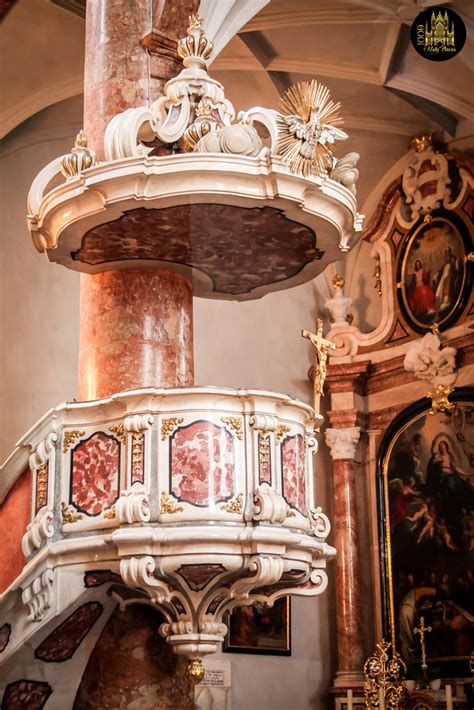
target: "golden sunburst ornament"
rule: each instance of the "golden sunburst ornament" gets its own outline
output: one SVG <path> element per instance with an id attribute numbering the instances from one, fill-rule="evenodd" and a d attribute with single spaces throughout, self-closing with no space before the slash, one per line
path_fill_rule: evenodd
<path id="1" fill-rule="evenodd" d="M 305 177 L 311 174 L 327 173 L 333 166 L 333 146 L 336 140 L 344 140 L 348 138 L 347 134 L 338 128 L 344 121 L 339 113 L 340 104 L 331 100 L 328 88 L 314 80 L 310 82 L 299 82 L 287 90 L 281 100 L 277 117 L 278 137 L 278 153 L 282 158 L 282 162 L 294 173 L 302 173 Z"/>

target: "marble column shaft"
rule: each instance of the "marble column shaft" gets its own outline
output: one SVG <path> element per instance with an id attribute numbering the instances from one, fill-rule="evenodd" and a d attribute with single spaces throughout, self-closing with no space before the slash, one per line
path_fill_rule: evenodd
<path id="1" fill-rule="evenodd" d="M 177 274 L 156 269 L 134 268 L 128 268 L 91 275 L 81 274 L 81 326 L 78 398 L 86 400 L 109 396 L 125 389 L 184 386 L 193 385 L 192 312 L 192 284 Z M 173 0 L 88 0 L 86 16 L 86 39 L 84 93 L 84 128 L 90 147 L 95 150 L 99 161 L 105 159 L 103 141 L 106 126 L 113 116 L 130 108 L 148 105 L 160 96 L 165 82 L 177 74 L 182 67 L 176 55 L 177 38 L 185 36 L 189 14 L 197 12 L 199 0 L 187 0 L 177 3 Z"/>
<path id="2" fill-rule="evenodd" d="M 81 400 L 102 398 L 123 390 L 145 387 L 162 387 L 189 386 L 193 384 L 193 355 L 192 284 L 180 274 L 156 269 L 133 268 L 99 273 L 81 280 L 81 317 L 79 383 L 78 395 Z"/>

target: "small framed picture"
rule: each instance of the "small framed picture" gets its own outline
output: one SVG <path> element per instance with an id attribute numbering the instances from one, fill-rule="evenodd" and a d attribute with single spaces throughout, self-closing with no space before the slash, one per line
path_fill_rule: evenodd
<path id="1" fill-rule="evenodd" d="M 286 596 L 275 601 L 274 605 L 270 607 L 258 602 L 251 606 L 236 607 L 224 620 L 229 629 L 222 648 L 227 652 L 276 655 L 291 655 L 290 597 Z"/>

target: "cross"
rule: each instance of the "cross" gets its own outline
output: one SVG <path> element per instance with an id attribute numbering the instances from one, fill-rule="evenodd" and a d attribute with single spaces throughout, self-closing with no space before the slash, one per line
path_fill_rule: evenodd
<path id="1" fill-rule="evenodd" d="M 314 370 L 314 383 L 313 388 L 314 402 L 313 406 L 316 413 L 319 414 L 320 408 L 320 397 L 323 396 L 323 386 L 326 378 L 327 370 L 328 351 L 336 349 L 336 345 L 332 342 L 324 338 L 322 333 L 323 329 L 323 325 L 321 320 L 317 318 L 316 325 L 316 334 L 302 329 L 302 337 L 309 339 L 314 347 L 316 352 L 316 364 Z"/>
<path id="2" fill-rule="evenodd" d="M 421 667 L 424 672 L 428 667 L 426 661 L 425 633 L 433 631 L 431 626 L 425 626 L 424 616 L 420 617 L 419 627 L 414 627 L 414 632 L 420 635 L 420 642 L 422 654 L 422 663 Z"/>

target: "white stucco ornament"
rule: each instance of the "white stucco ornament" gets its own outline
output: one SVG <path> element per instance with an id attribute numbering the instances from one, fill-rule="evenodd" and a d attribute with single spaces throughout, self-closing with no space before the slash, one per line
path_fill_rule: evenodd
<path id="1" fill-rule="evenodd" d="M 404 361 L 404 368 L 408 371 L 413 372 L 418 379 L 427 380 L 431 382 L 434 386 L 443 385 L 453 385 L 457 378 L 455 358 L 457 351 L 454 347 L 443 347 L 438 336 L 432 333 L 427 333 L 422 339 L 414 341 L 408 348 Z"/>
<path id="2" fill-rule="evenodd" d="M 360 437 L 361 427 L 350 427 L 348 428 L 327 428 L 325 431 L 325 440 L 330 450 L 332 460 L 354 460 L 356 448 Z"/>

